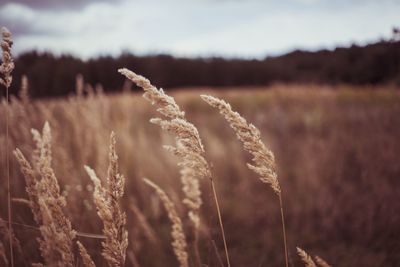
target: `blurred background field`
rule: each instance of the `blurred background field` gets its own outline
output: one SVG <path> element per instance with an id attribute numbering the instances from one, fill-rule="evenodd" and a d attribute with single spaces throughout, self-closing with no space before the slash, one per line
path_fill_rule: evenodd
<path id="1" fill-rule="evenodd" d="M 228 246 L 235 266 L 282 266 L 283 262 L 279 206 L 272 190 L 261 182 L 245 165 L 250 156 L 242 151 L 241 145 L 225 121 L 198 97 L 202 92 L 222 97 L 230 102 L 234 108 L 261 130 L 263 141 L 275 152 L 285 205 L 291 266 L 298 266 L 299 262 L 294 250 L 295 246 L 305 247 L 309 253 L 320 255 L 334 266 L 395 266 L 399 262 L 400 238 L 400 201 L 400 166 L 398 157 L 400 149 L 400 95 L 398 90 L 379 88 L 362 88 L 295 85 L 275 85 L 266 90 L 262 88 L 249 88 L 245 91 L 232 89 L 222 92 L 211 89 L 174 91 L 173 95 L 188 117 L 198 128 L 205 145 L 207 157 L 212 163 L 226 228 Z M 152 179 L 162 186 L 174 199 L 182 215 L 184 210 L 180 201 L 182 195 L 176 160 L 163 150 L 162 145 L 173 142 L 172 137 L 148 122 L 157 113 L 137 93 L 127 92 L 112 95 L 90 94 L 86 96 L 24 102 L 14 99 L 11 103 L 11 148 L 19 147 L 27 156 L 34 146 L 29 129 L 40 129 L 47 120 L 52 128 L 54 168 L 68 202 L 67 211 L 75 228 L 80 232 L 101 233 L 101 224 L 92 201 L 92 184 L 82 165 L 91 165 L 102 177 L 106 172 L 109 134 L 113 129 L 117 135 L 117 150 L 122 173 L 127 177 L 126 192 L 123 205 L 127 211 L 130 243 L 128 249 L 127 266 L 134 266 L 136 261 L 142 266 L 174 265 L 175 261 L 169 242 L 169 223 L 157 197 L 142 182 L 143 176 Z M 204 227 L 200 243 L 203 262 L 209 266 L 219 266 L 217 254 L 223 255 L 216 216 L 207 181 L 203 181 L 202 187 L 205 205 L 202 211 L 202 219 L 209 228 Z M 15 232 L 21 242 L 23 252 L 18 261 L 30 262 L 39 258 L 34 238 L 38 231 L 15 224 Z M 26 198 L 24 181 L 16 162 L 11 160 L 13 198 Z M 26 204 L 13 200 L 14 222 L 33 225 L 32 217 Z M 96 261 L 101 262 L 100 240 L 80 237 Z M 148 220 L 150 228 L 145 230 L 138 221 L 138 212 Z M 6 203 L 6 187 L 1 186 L 1 202 Z M 4 219 L 7 213 L 6 205 L 2 205 L 0 213 Z M 4 147 L 5 138 L 2 132 L 0 136 L 1 147 Z M 6 165 L 2 155 L 1 170 Z M 0 114 L 4 118 L 4 101 Z M 4 129 L 4 120 L 0 120 L 0 127 Z"/>
<path id="2" fill-rule="evenodd" d="M 30 129 L 41 129 L 47 120 L 52 130 L 52 163 L 67 203 L 65 213 L 98 267 L 107 266 L 101 254 L 102 224 L 93 201 L 93 184 L 82 166 L 89 165 L 102 177 L 106 176 L 110 132 L 115 131 L 121 172 L 127 178 L 122 206 L 128 217 L 129 245 L 127 251 L 126 267 L 178 266 L 171 247 L 170 222 L 158 197 L 141 179 L 148 178 L 160 185 L 173 200 L 183 221 L 189 244 L 190 267 L 200 267 L 194 259 L 194 239 L 186 207 L 182 202 L 182 187 L 177 159 L 162 148 L 166 144 L 174 144 L 174 138 L 148 121 L 159 114 L 141 95 L 141 91 L 117 72 L 118 68 L 127 68 L 149 79 L 155 86 L 167 89 L 197 128 L 205 146 L 206 156 L 212 166 L 233 267 L 285 266 L 279 201 L 269 186 L 261 183 L 256 175 L 247 168 L 245 163 L 251 160 L 224 119 L 200 98 L 200 93 L 222 97 L 250 122 L 260 129 L 262 139 L 275 155 L 286 217 L 290 267 L 303 266 L 295 250 L 300 246 L 311 255 L 319 255 L 334 267 L 400 267 L 400 34 L 399 21 L 400 1 L 390 0 L 243 0 L 239 1 L 221 0 L 116 0 L 0 0 L 0 26 L 6 26 L 12 33 L 13 81 L 7 93 L 0 87 L 0 224 L 0 263 L 2 250 L 9 257 L 6 221 L 8 217 L 7 196 L 7 152 L 11 163 L 12 227 L 22 246 L 14 251 L 15 267 L 43 261 L 36 238 L 40 232 L 32 217 L 25 189 L 26 184 L 12 152 L 18 146 L 27 157 L 36 149 Z M 200 251 L 203 267 L 227 267 L 216 213 L 209 181 L 203 180 L 201 186 L 204 204 L 201 209 Z M 6 150 L 6 118 L 7 102 L 9 109 L 10 144 Z M 77 267 L 84 265 L 77 257 Z"/>

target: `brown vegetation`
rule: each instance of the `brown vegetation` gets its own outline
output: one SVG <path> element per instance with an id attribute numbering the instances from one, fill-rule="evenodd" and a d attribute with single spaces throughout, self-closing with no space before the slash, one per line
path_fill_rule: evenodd
<path id="1" fill-rule="evenodd" d="M 394 91 L 368 91 L 356 92 L 344 89 L 337 92 L 326 90 L 317 91 L 300 88 L 277 88 L 271 91 L 228 92 L 221 95 L 266 134 L 263 139 L 274 152 L 281 184 L 285 190 L 287 225 L 290 262 L 296 262 L 294 247 L 300 245 L 321 256 L 333 265 L 394 266 L 399 259 L 396 252 L 400 219 L 397 213 L 397 178 L 399 174 L 396 151 L 400 151 L 400 145 L 396 137 L 400 134 L 399 128 L 400 96 Z M 159 207 L 160 203 L 143 184 L 142 177 L 151 177 L 169 194 L 184 225 L 188 225 L 184 215 L 186 208 L 178 199 L 183 199 L 176 160 L 161 148 L 164 143 L 172 144 L 173 138 L 147 122 L 155 113 L 137 94 L 124 94 L 107 96 L 100 94 L 84 98 L 71 97 L 67 100 L 35 101 L 24 104 L 15 98 L 10 103 L 10 148 L 19 147 L 25 155 L 37 156 L 28 129 L 40 127 L 47 120 L 51 126 L 53 135 L 52 167 L 57 175 L 62 195 L 66 197 L 65 211 L 80 239 L 95 262 L 101 264 L 102 223 L 97 216 L 92 199 L 93 187 L 82 166 L 90 165 L 103 177 L 107 171 L 107 150 L 108 136 L 112 129 L 116 131 L 118 138 L 116 145 L 119 156 L 120 173 L 127 177 L 122 207 L 127 213 L 127 229 L 130 233 L 126 266 L 133 266 L 135 261 L 142 266 L 176 265 L 169 243 L 169 225 Z M 279 209 L 272 194 L 258 185 L 244 164 L 249 158 L 242 150 L 234 135 L 215 113 L 194 92 L 175 94 L 176 100 L 186 111 L 186 116 L 197 125 L 203 138 L 207 158 L 212 162 L 219 193 L 231 259 L 234 265 L 270 264 L 274 266 L 283 265 L 281 237 L 277 230 L 280 224 Z M 27 206 L 16 198 L 29 198 L 24 191 L 25 184 L 15 160 L 11 160 L 11 173 L 15 234 L 21 241 L 23 255 L 17 258 L 19 264 L 41 261 L 33 237 L 40 234 Z M 218 241 L 218 221 L 214 211 L 210 188 L 203 181 L 200 186 L 204 202 L 200 211 L 204 224 L 200 229 L 199 248 L 202 262 L 214 266 L 219 264 L 219 256 L 223 255 L 223 244 Z M 144 229 L 142 219 L 130 211 L 131 197 L 147 221 L 147 227 L 157 235 L 157 244 Z M 6 202 L 6 191 L 3 185 L 1 195 Z M 189 262 L 193 262 L 193 251 L 189 249 Z M 6 141 L 3 134 L 0 139 L 3 148 Z M 8 257 L 7 242 L 4 238 L 4 248 Z M 7 214 L 6 207 L 2 206 L 1 214 Z M 214 249 L 213 238 L 219 250 Z M 5 166 L 4 155 L 0 164 Z M 1 114 L 6 110 L 3 102 Z M 40 140 L 36 132 L 34 140 Z M 2 130 L 5 122 L 0 120 Z M 364 255 L 354 257 L 348 255 Z"/>
<path id="2" fill-rule="evenodd" d="M 144 97 L 152 103 L 164 117 L 150 120 L 175 137 L 148 126 L 146 121 L 155 114 L 137 95 L 128 92 L 107 97 L 101 88 L 84 87 L 82 76 L 77 76 L 77 94 L 66 100 L 34 101 L 29 100 L 28 82 L 24 81 L 19 99 L 4 100 L 0 107 L 0 125 L 5 132 L 0 133 L 3 156 L 0 163 L 6 173 L 1 192 L 5 204 L 0 209 L 1 219 L 7 212 L 9 220 L 0 220 L 0 259 L 3 265 L 18 266 L 113 266 L 219 266 L 252 266 L 302 264 L 310 267 L 335 265 L 364 266 L 394 266 L 398 262 L 399 218 L 397 205 L 399 167 L 397 163 L 400 97 L 396 91 L 315 90 L 280 88 L 271 91 L 227 92 L 223 96 L 228 102 L 203 94 L 202 99 L 220 111 L 233 129 L 245 150 L 251 154 L 253 163 L 247 165 L 253 174 L 243 167 L 250 158 L 237 143 L 233 135 L 200 99 L 197 93 L 176 95 L 177 100 L 151 85 L 144 77 L 124 69 L 121 73 L 145 90 Z M 245 178 L 254 174 L 271 186 L 276 195 L 269 194 L 252 179 Z M 11 70 L 2 65 L 3 82 L 8 92 Z M 175 166 L 176 160 L 159 148 L 165 142 L 167 150 L 177 156 L 181 179 Z M 312 257 L 299 247 L 295 258 L 295 245 L 300 245 L 321 256 Z M 118 143 L 115 134 L 111 133 L 109 153 L 105 146 L 111 128 L 118 133 Z M 164 205 L 172 225 L 171 231 L 164 213 L 160 213 L 160 204 Z M 282 196 L 285 189 L 285 213 L 289 223 L 285 227 Z M 275 228 L 283 227 L 284 253 L 282 258 L 281 234 Z M 144 186 L 142 177 L 155 177 L 157 181 L 144 180 L 151 188 Z M 44 125 L 42 132 L 31 130 L 32 138 L 28 130 Z M 9 158 L 10 148 L 14 148 L 15 161 Z M 2 44 L 6 56 L 10 47 Z M 6 41 L 10 36 L 7 32 L 2 36 Z M 229 102 L 241 113 L 233 111 Z M 243 116 L 255 123 L 250 125 Z M 262 129 L 266 136 L 262 136 L 258 128 Z M 277 194 L 279 204 L 273 201 Z M 218 226 L 223 238 L 219 239 Z M 11 65 L 11 57 L 5 57 Z M 167 242 L 170 234 L 173 241 Z"/>

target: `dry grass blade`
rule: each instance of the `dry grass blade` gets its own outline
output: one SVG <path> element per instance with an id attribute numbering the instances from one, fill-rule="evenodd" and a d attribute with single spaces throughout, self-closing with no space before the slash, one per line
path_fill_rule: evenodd
<path id="1" fill-rule="evenodd" d="M 325 261 L 325 260 L 318 256 L 313 257 L 315 258 L 315 262 L 321 267 L 330 267 L 332 266 Z"/>
<path id="2" fill-rule="evenodd" d="M 26 188 L 30 202 L 30 206 L 34 216 L 35 221 L 40 225 L 41 238 L 38 240 L 41 253 L 47 265 L 52 266 L 63 266 L 74 267 L 73 243 L 76 233 L 72 228 L 70 220 L 64 214 L 63 209 L 66 204 L 65 198 L 60 193 L 60 188 L 56 177 L 51 165 L 52 158 L 51 153 L 51 133 L 49 124 L 46 122 L 43 128 L 42 135 L 37 131 L 33 131 L 38 135 L 34 138 L 40 155 L 38 156 L 35 168 L 34 169 L 18 149 L 13 152 L 19 163 L 26 182 Z"/>
<path id="3" fill-rule="evenodd" d="M 175 135 L 176 143 L 175 147 L 169 146 L 165 146 L 165 148 L 180 158 L 181 162 L 178 164 L 181 168 L 181 180 L 185 197 L 183 202 L 189 209 L 188 215 L 193 224 L 195 237 L 194 244 L 197 261 L 199 266 L 201 265 L 198 249 L 198 230 L 200 223 L 199 211 L 202 204 L 201 193 L 199 184 L 199 180 L 205 177 L 209 178 L 211 183 L 212 188 L 224 245 L 228 266 L 230 266 L 229 256 L 219 204 L 214 183 L 209 166 L 204 155 L 205 151 L 197 129 L 194 125 L 186 120 L 184 113 L 175 102 L 174 98 L 166 95 L 162 89 L 158 89 L 151 84 L 149 80 L 125 68 L 118 71 L 145 91 L 143 96 L 154 105 L 160 107 L 156 110 L 169 119 L 152 118 L 150 122 L 160 125 L 163 129 L 172 133 Z"/>
<path id="4" fill-rule="evenodd" d="M 201 95 L 202 99 L 210 105 L 218 109 L 236 133 L 237 137 L 243 144 L 245 150 L 252 154 L 253 158 L 252 160 L 255 165 L 247 164 L 249 168 L 259 175 L 262 182 L 269 184 L 277 195 L 280 195 L 281 191 L 275 168 L 275 161 L 273 153 L 265 146 L 261 139 L 260 132 L 254 125 L 250 124 L 238 113 L 232 110 L 231 106 L 223 100 L 207 95 Z"/>
<path id="5" fill-rule="evenodd" d="M 120 73 L 130 80 L 138 86 L 142 88 L 145 92 L 143 96 L 154 105 L 158 105 L 159 107 L 158 111 L 167 117 L 172 119 L 175 118 L 184 118 L 185 114 L 179 107 L 175 102 L 174 98 L 170 96 L 166 95 L 162 89 L 158 90 L 156 87 L 151 84 L 149 80 L 144 77 L 133 72 L 125 68 L 123 68 L 118 70 L 119 74 Z"/>
<path id="6" fill-rule="evenodd" d="M 2 54 L 2 63 L 0 66 L 0 73 L 1 73 L 3 77 L 0 77 L 0 83 L 2 84 L 7 88 L 9 88 L 12 82 L 12 78 L 11 74 L 15 66 L 12 57 L 11 53 L 11 49 L 13 44 L 12 35 L 10 31 L 7 28 L 3 27 L 2 30 L 2 40 L 1 44 Z"/>
<path id="7" fill-rule="evenodd" d="M 77 240 L 78 249 L 79 247 L 79 252 L 81 256 L 83 263 L 84 267 L 96 267 L 96 266 L 92 259 L 83 245 L 78 241 Z"/>
<path id="8" fill-rule="evenodd" d="M 2 33 L 2 40 L 1 44 L 2 54 L 2 63 L 0 66 L 0 73 L 3 77 L 0 77 L 0 84 L 3 84 L 6 88 L 6 148 L 6 166 L 7 188 L 7 200 L 8 214 L 9 226 L 8 224 L 9 232 L 9 245 L 11 266 L 14 267 L 13 248 L 12 239 L 13 229 L 11 223 L 12 219 L 11 200 L 10 172 L 9 144 L 9 88 L 12 82 L 12 76 L 11 74 L 15 66 L 11 54 L 11 50 L 13 43 L 11 32 L 6 28 L 4 27 L 1 29 Z"/>
<path id="9" fill-rule="evenodd" d="M 244 150 L 248 151 L 253 157 L 252 162 L 253 160 L 254 165 L 248 163 L 247 166 L 253 171 L 259 175 L 261 181 L 270 185 L 279 198 L 282 226 L 286 267 L 288 267 L 288 257 L 287 242 L 283 207 L 282 194 L 276 171 L 274 154 L 264 145 L 261 139 L 260 132 L 254 125 L 250 124 L 237 112 L 233 111 L 230 105 L 223 100 L 207 95 L 201 95 L 201 98 L 211 106 L 217 108 L 228 122 L 236 134 L 238 139 L 243 143 Z"/>
<path id="10" fill-rule="evenodd" d="M 155 190 L 161 200 L 167 211 L 169 219 L 172 223 L 172 228 L 171 235 L 173 239 L 172 246 L 178 261 L 181 267 L 188 267 L 188 255 L 186 250 L 187 246 L 185 234 L 184 234 L 182 222 L 177 213 L 175 207 L 173 203 L 164 191 L 158 185 L 147 179 L 143 179 L 147 184 Z"/>
<path id="11" fill-rule="evenodd" d="M 40 225 L 41 223 L 41 218 L 40 214 L 39 201 L 38 202 L 39 197 L 39 193 L 37 189 L 37 185 L 36 174 L 30 163 L 28 162 L 22 153 L 18 148 L 14 152 L 14 156 L 15 156 L 20 166 L 20 169 L 25 179 L 26 187 L 26 191 L 28 195 L 29 199 L 29 205 L 32 211 L 32 213 L 36 222 Z"/>
<path id="12" fill-rule="evenodd" d="M 188 215 L 197 230 L 200 222 L 198 213 L 202 203 L 198 179 L 211 176 L 207 162 L 204 157 L 204 148 L 196 127 L 185 119 L 185 114 L 176 103 L 173 97 L 166 95 L 162 89 L 158 89 L 149 82 L 146 78 L 126 69 L 120 69 L 119 72 L 124 75 L 134 83 L 142 88 L 145 92 L 143 96 L 152 104 L 158 106 L 158 111 L 171 120 L 165 120 L 158 118 L 151 119 L 152 123 L 160 125 L 165 130 L 174 134 L 176 138 L 176 147 L 165 146 L 166 149 L 182 159 L 179 165 L 181 168 L 181 180 L 183 187 L 183 191 L 186 197 L 183 202 L 190 210 Z"/>
<path id="13" fill-rule="evenodd" d="M 303 250 L 301 248 L 297 247 L 297 252 L 300 257 L 304 263 L 306 267 L 317 267 L 315 263 L 312 259 L 311 256 L 310 256 Z"/>
<path id="14" fill-rule="evenodd" d="M 102 186 L 101 182 L 94 171 L 86 165 L 85 167 L 86 171 L 94 183 L 95 189 L 93 194 L 95 203 L 97 207 L 98 214 L 103 223 L 103 232 L 106 238 L 105 242 L 102 242 L 103 250 L 102 254 L 110 267 L 121 267 L 125 265 L 126 251 L 128 244 L 128 233 L 126 229 L 126 216 L 119 204 L 119 202 L 124 192 L 124 184 L 125 178 L 119 173 L 118 166 L 118 158 L 115 146 L 116 145 L 115 134 L 111 132 L 110 142 L 109 163 L 107 179 L 107 187 Z"/>

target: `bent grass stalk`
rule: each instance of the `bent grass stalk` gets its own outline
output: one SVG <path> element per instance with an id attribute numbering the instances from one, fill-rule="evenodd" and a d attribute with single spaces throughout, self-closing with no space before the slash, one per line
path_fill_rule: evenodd
<path id="1" fill-rule="evenodd" d="M 243 144 L 244 150 L 253 155 L 253 164 L 247 164 L 248 168 L 258 174 L 261 181 L 270 185 L 273 190 L 277 195 L 279 199 L 281 217 L 284 247 L 285 261 L 286 267 L 288 267 L 288 254 L 285 223 L 281 188 L 277 176 L 275 164 L 275 159 L 273 153 L 265 145 L 262 141 L 259 130 L 254 125 L 250 124 L 238 113 L 232 110 L 231 106 L 225 101 L 212 96 L 205 95 L 201 95 L 201 98 L 207 103 L 213 107 L 217 108 L 230 125 L 235 132 L 238 138 Z"/>
<path id="2" fill-rule="evenodd" d="M 226 257 L 228 267 L 230 267 L 230 262 L 228 250 L 223 223 L 218 199 L 214 182 L 209 165 L 205 157 L 205 151 L 197 129 L 192 123 L 188 122 L 183 111 L 181 111 L 174 98 L 164 93 L 163 89 L 158 89 L 151 84 L 149 80 L 125 68 L 117 70 L 123 75 L 145 91 L 144 98 L 153 104 L 159 107 L 157 110 L 168 119 L 155 118 L 150 120 L 152 123 L 157 124 L 163 129 L 174 134 L 176 141 L 176 147 L 169 146 L 165 146 L 166 149 L 180 158 L 181 162 L 178 164 L 181 168 L 181 179 L 183 186 L 183 190 L 186 196 L 183 202 L 190 210 L 188 215 L 194 226 L 194 233 L 195 239 L 194 244 L 197 261 L 199 265 L 201 265 L 197 242 L 198 242 L 197 233 L 200 223 L 199 210 L 202 203 L 199 185 L 199 180 L 205 177 L 209 178 L 217 211 Z"/>

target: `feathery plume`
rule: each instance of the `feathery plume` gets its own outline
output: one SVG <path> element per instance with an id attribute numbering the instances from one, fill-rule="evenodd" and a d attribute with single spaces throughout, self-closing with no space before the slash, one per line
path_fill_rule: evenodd
<path id="1" fill-rule="evenodd" d="M 200 221 L 198 213 L 202 204 L 201 193 L 198 180 L 204 177 L 211 177 L 211 175 L 208 164 L 204 157 L 204 148 L 196 127 L 187 121 L 184 112 L 180 110 L 173 97 L 167 95 L 162 89 L 158 89 L 151 84 L 149 80 L 127 69 L 119 69 L 119 72 L 124 75 L 130 80 L 145 91 L 143 97 L 154 105 L 158 106 L 157 111 L 171 120 L 166 120 L 159 118 L 154 118 L 150 120 L 152 123 L 157 124 L 163 129 L 175 135 L 176 139 L 176 147 L 170 146 L 163 146 L 169 151 L 179 157 L 182 161 L 178 164 L 181 169 L 181 180 L 185 197 L 183 202 L 189 209 L 188 215 L 197 230 L 199 226 Z"/>
<path id="2" fill-rule="evenodd" d="M 280 195 L 281 191 L 275 168 L 275 161 L 273 153 L 265 146 L 261 139 L 260 132 L 254 125 L 250 124 L 238 113 L 232 110 L 231 106 L 223 100 L 207 95 L 201 95 L 201 98 L 210 105 L 218 109 L 225 118 L 236 133 L 237 137 L 243 144 L 245 150 L 252 154 L 253 158 L 252 160 L 254 164 L 247 164 L 248 167 L 260 176 L 261 181 L 269 184 L 277 195 Z"/>
<path id="3" fill-rule="evenodd" d="M 305 267 L 317 267 L 313 260 L 312 259 L 305 251 L 298 247 L 297 248 L 297 252 L 300 257 L 304 263 L 305 265 Z"/>
<path id="4" fill-rule="evenodd" d="M 1 73 L 3 77 L 0 77 L 0 83 L 4 85 L 7 88 L 9 88 L 12 82 L 12 78 L 11 74 L 15 66 L 12 57 L 11 53 L 11 49 L 13 44 L 12 35 L 10 31 L 7 28 L 3 27 L 2 30 L 2 40 L 1 44 L 2 52 L 2 63 L 0 66 L 0 73 Z"/>
<path id="5" fill-rule="evenodd" d="M 148 179 L 144 179 L 145 184 L 146 183 L 155 190 L 162 202 L 168 214 L 168 216 L 172 224 L 172 228 L 171 235 L 173 239 L 172 245 L 174 252 L 181 267 L 188 267 L 188 255 L 186 251 L 187 246 L 185 234 L 184 234 L 182 222 L 177 213 L 175 207 L 173 203 L 164 191 L 157 185 Z"/>
<path id="6" fill-rule="evenodd" d="M 77 241 L 78 248 L 83 262 L 84 267 L 96 267 L 96 266 L 92 259 L 85 248 L 81 243 L 82 242 Z"/>
<path id="7" fill-rule="evenodd" d="M 317 264 L 321 267 L 330 267 L 332 266 L 328 264 L 325 260 L 318 256 L 316 256 L 314 257 Z"/>
<path id="8" fill-rule="evenodd" d="M 93 195 L 95 203 L 97 207 L 98 214 L 103 223 L 103 232 L 106 238 L 105 242 L 102 242 L 103 250 L 102 254 L 110 267 L 121 267 L 125 265 L 126 251 L 128 244 L 128 233 L 126 229 L 126 214 L 122 210 L 119 204 L 119 201 L 123 195 L 124 191 L 124 184 L 125 178 L 119 173 L 118 166 L 118 158 L 115 146 L 116 144 L 115 135 L 112 131 L 110 138 L 110 142 L 109 163 L 107 179 L 107 187 L 103 187 L 100 180 L 94 171 L 90 167 L 85 166 L 86 171 L 94 184 L 95 189 Z"/>
<path id="9" fill-rule="evenodd" d="M 286 267 L 288 267 L 288 255 L 286 235 L 285 222 L 283 208 L 282 194 L 276 171 L 274 154 L 264 145 L 261 139 L 260 132 L 253 124 L 249 124 L 240 114 L 232 110 L 231 106 L 225 101 L 209 95 L 201 95 L 201 98 L 207 103 L 213 107 L 217 108 L 227 121 L 235 132 L 237 137 L 243 144 L 244 149 L 253 156 L 253 164 L 246 163 L 249 169 L 250 169 L 260 176 L 261 181 L 270 185 L 274 192 L 278 195 L 280 207 L 282 226 Z"/>
<path id="10" fill-rule="evenodd" d="M 165 116 L 172 119 L 175 118 L 184 118 L 185 112 L 181 111 L 179 107 L 175 102 L 174 98 L 170 96 L 166 95 L 162 89 L 158 90 L 156 87 L 151 84 L 149 80 L 144 77 L 133 72 L 125 68 L 122 68 L 117 71 L 123 75 L 145 91 L 143 97 L 149 101 L 153 105 L 159 106 L 159 109 L 157 110 Z"/>
<path id="11" fill-rule="evenodd" d="M 199 211 L 202 204 L 201 192 L 199 184 L 199 180 L 205 177 L 210 179 L 212 189 L 223 239 L 228 267 L 230 264 L 228 250 L 217 196 L 209 165 L 205 158 L 205 152 L 197 128 L 191 123 L 186 120 L 184 112 L 180 110 L 173 97 L 166 95 L 162 89 L 158 89 L 151 84 L 149 80 L 125 68 L 117 70 L 123 75 L 145 91 L 143 97 L 153 104 L 158 106 L 157 110 L 168 119 L 154 118 L 150 120 L 152 123 L 160 125 L 162 129 L 174 134 L 176 142 L 176 146 L 165 146 L 166 149 L 178 156 L 181 160 L 178 164 L 181 169 L 181 182 L 183 186 L 183 191 L 185 195 L 183 202 L 189 209 L 188 215 L 194 226 L 194 233 L 195 239 L 194 244 L 198 262 L 200 266 L 199 254 L 197 246 L 198 236 L 198 230 L 200 223 Z"/>
<path id="12" fill-rule="evenodd" d="M 5 146 L 6 154 L 6 166 L 7 188 L 7 200 L 9 237 L 9 246 L 11 266 L 14 266 L 13 250 L 12 237 L 13 233 L 13 229 L 11 224 L 12 218 L 11 197 L 10 174 L 9 144 L 9 88 L 12 82 L 12 76 L 11 74 L 15 66 L 14 65 L 11 53 L 11 49 L 13 42 L 11 32 L 6 28 L 4 27 L 1 29 L 2 33 L 2 40 L 1 44 L 2 54 L 2 63 L 0 66 L 0 73 L 2 77 L 0 77 L 0 84 L 3 84 L 6 88 L 6 101 L 5 99 L 6 107 L 6 148 Z"/>
<path id="13" fill-rule="evenodd" d="M 36 135 L 35 139 L 39 154 L 35 168 L 28 162 L 20 150 L 16 149 L 14 155 L 19 163 L 26 182 L 26 188 L 28 195 L 32 212 L 35 220 L 40 226 L 41 238 L 38 239 L 40 250 L 47 266 L 62 266 L 71 267 L 75 266 L 73 250 L 73 241 L 76 236 L 76 232 L 72 228 L 71 223 L 62 210 L 66 204 L 66 200 L 61 194 L 57 179 L 51 165 L 52 158 L 51 153 L 51 133 L 49 124 L 46 121 L 41 136 L 38 131 L 33 131 Z"/>
<path id="14" fill-rule="evenodd" d="M 35 220 L 36 224 L 41 224 L 41 219 L 39 203 L 39 195 L 37 183 L 35 170 L 32 168 L 30 163 L 26 159 L 20 150 L 18 148 L 14 150 L 14 155 L 20 165 L 20 169 L 25 179 L 26 187 L 26 191 L 28 195 L 29 199 L 29 205 Z"/>

